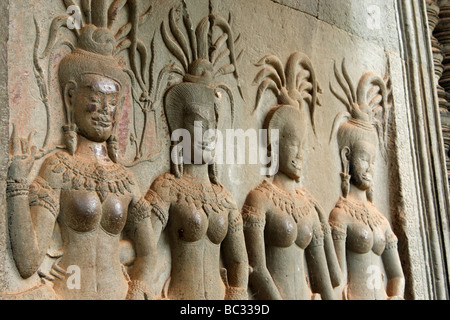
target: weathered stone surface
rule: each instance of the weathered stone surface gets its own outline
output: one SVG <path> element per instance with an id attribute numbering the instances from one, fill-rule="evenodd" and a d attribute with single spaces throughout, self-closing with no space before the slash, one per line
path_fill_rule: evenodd
<path id="1" fill-rule="evenodd" d="M 307 13 L 316 17 L 318 16 L 319 8 L 319 1 L 313 0 L 305 0 L 301 1 L 295 0 L 272 0 L 275 2 L 303 12 Z"/>
<path id="2" fill-rule="evenodd" d="M 439 30 L 438 21 L 426 20 L 426 6 L 413 1 L 237 0 L 95 1 L 90 11 L 86 0 L 79 2 L 84 24 L 82 30 L 71 29 L 75 12 L 66 9 L 73 1 L 2 1 L 0 11 L 9 13 L 9 19 L 1 19 L 1 33 L 0 99 L 4 106 L 0 110 L 0 186 L 4 191 L 0 200 L 0 294 L 7 299 L 47 299 L 54 289 L 60 298 L 81 298 L 65 284 L 71 274 L 62 272 L 71 264 L 96 268 L 113 258 L 113 271 L 102 274 L 105 279 L 99 281 L 91 272 L 85 298 L 156 298 L 247 298 L 248 265 L 240 212 L 250 192 L 264 184 L 267 150 L 254 148 L 259 144 L 258 131 L 263 128 L 273 105 L 293 105 L 306 113 L 305 141 L 301 175 L 295 185 L 308 191 L 308 199 L 321 206 L 320 221 L 324 225 L 340 197 L 346 193 L 340 173 L 346 174 L 334 129 L 336 116 L 349 112 L 345 101 L 353 101 L 366 113 L 366 106 L 389 105 L 389 113 L 379 119 L 383 130 L 373 163 L 373 183 L 368 199 L 373 215 L 383 214 L 383 226 L 389 226 L 398 239 L 399 254 L 405 280 L 406 299 L 429 299 L 445 297 L 442 288 L 448 285 L 444 259 L 448 245 L 444 235 L 449 225 L 442 212 L 449 208 L 439 155 L 444 152 L 436 129 L 439 101 L 434 82 L 446 70 L 438 68 L 441 57 L 438 42 L 427 42 L 428 28 Z M 219 129 L 226 143 L 222 162 L 208 167 L 204 158 L 199 165 L 173 165 L 176 146 L 170 136 L 179 128 L 195 134 L 195 120 L 202 119 L 208 123 L 200 130 Z M 29 261 L 39 261 L 31 248 L 34 238 L 24 244 L 26 225 L 32 230 L 42 227 L 27 221 L 27 201 L 17 202 L 29 183 L 32 206 L 47 210 L 56 227 L 46 224 L 48 249 L 38 253 L 44 256 L 39 271 L 27 268 L 25 256 L 29 248 Z M 118 95 L 120 102 L 107 99 L 110 112 L 93 120 L 91 115 L 102 94 Z M 32 144 L 38 147 L 29 173 L 23 170 L 28 163 L 16 155 L 33 151 L 23 141 L 35 130 Z M 227 141 L 226 129 L 240 130 L 242 140 Z M 96 246 L 112 249 L 107 257 L 93 259 Z M 92 201 L 75 200 L 69 211 L 66 203 L 80 193 L 92 197 Z M 368 78 L 369 73 L 373 75 L 372 90 L 357 90 Z M 96 212 L 97 222 L 80 219 L 86 212 Z M 151 218 L 157 243 L 145 231 Z M 98 211 L 112 196 L 121 200 Z M 279 213 L 292 214 L 287 199 Z M 12 148 L 7 148 L 10 139 L 24 144 Z M 298 296 L 307 297 L 311 288 L 304 287 Z M 121 105 L 114 122 L 113 106 Z M 429 7 L 429 12 L 436 20 L 436 7 Z M 318 288 L 311 273 L 312 291 Z M 82 203 L 91 203 L 88 209 L 78 208 Z M 366 94 L 376 97 L 364 104 Z M 98 232 L 98 238 L 89 240 L 92 232 Z M 313 243 L 320 243 L 317 229 Z M 441 119 L 444 129 L 447 124 L 445 114 Z M 127 209 L 117 211 L 120 201 Z M 112 2 L 119 7 L 106 10 Z M 335 293 L 341 298 L 342 285 Z M 307 224 L 296 221 L 299 229 Z M 124 278 L 121 267 L 129 272 Z M 110 283 L 108 292 L 103 281 Z M 382 289 L 377 297 L 385 297 Z M 97 41 L 108 43 L 99 47 Z"/>
<path id="3" fill-rule="evenodd" d="M 9 14 L 9 1 L 5 1 L 0 4 L 0 12 L 4 18 L 0 23 L 0 30 L 4 30 L 0 34 L 0 57 L 1 61 L 0 68 L 0 131 L 1 146 L 0 153 L 0 186 L 1 190 L 5 190 L 6 186 L 6 176 L 8 161 L 8 155 L 7 144 L 9 133 L 9 117 L 8 98 L 8 51 L 7 53 L 8 32 L 4 32 L 8 30 Z M 6 273 L 7 245 L 7 226 L 6 215 L 2 214 L 0 216 L 0 291 L 4 292 L 7 288 L 6 282 L 7 278 Z M 6 198 L 4 193 L 2 191 L 0 199 L 0 212 L 6 212 Z"/>

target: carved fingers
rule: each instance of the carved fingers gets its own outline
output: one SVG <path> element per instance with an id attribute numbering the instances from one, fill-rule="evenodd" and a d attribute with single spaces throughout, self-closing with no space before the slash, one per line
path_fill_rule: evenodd
<path id="1" fill-rule="evenodd" d="M 26 178 L 29 174 L 31 170 L 35 160 L 35 156 L 37 151 L 37 147 L 32 144 L 32 139 L 35 133 L 36 132 L 30 133 L 27 139 L 22 138 L 18 136 L 17 131 L 15 125 L 13 125 L 13 129 L 9 144 L 10 162 L 8 173 L 8 179 L 19 179 Z"/>

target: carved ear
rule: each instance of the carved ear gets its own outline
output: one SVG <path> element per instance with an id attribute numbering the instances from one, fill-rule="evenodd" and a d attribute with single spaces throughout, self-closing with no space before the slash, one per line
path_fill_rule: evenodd
<path id="1" fill-rule="evenodd" d="M 115 133 L 117 130 L 117 124 L 120 120 L 122 115 L 123 107 L 125 103 L 125 96 L 123 96 L 120 101 L 117 107 L 116 113 L 114 117 L 115 125 L 116 123 L 114 131 Z"/>
<path id="2" fill-rule="evenodd" d="M 340 151 L 340 155 L 341 159 L 342 167 L 343 172 L 347 174 L 349 173 L 349 168 L 350 154 L 350 150 L 348 146 L 344 146 Z"/>
<path id="3" fill-rule="evenodd" d="M 77 85 L 75 81 L 69 81 L 64 87 L 63 97 L 66 113 L 67 120 L 68 124 L 72 124 L 73 122 L 73 115 L 72 100 L 75 90 L 77 87 Z"/>

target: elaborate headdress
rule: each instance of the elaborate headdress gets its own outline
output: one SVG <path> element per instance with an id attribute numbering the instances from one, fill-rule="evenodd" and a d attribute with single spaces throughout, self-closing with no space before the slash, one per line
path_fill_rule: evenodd
<path id="1" fill-rule="evenodd" d="M 241 55 L 235 56 L 235 45 L 239 38 L 235 39 L 229 21 L 217 14 L 211 13 L 202 19 L 195 30 L 187 11 L 186 5 L 183 1 L 182 14 L 184 29 L 178 25 L 173 7 L 170 11 L 169 16 L 170 33 L 165 23 L 161 24 L 161 34 L 165 44 L 174 57 L 178 60 L 179 64 L 169 64 L 162 69 L 159 75 L 156 89 L 161 95 L 165 93 L 164 108 L 170 132 L 182 127 L 184 121 L 183 116 L 188 108 L 195 105 L 213 109 L 218 117 L 219 113 L 217 99 L 219 89 L 225 91 L 229 97 L 231 106 L 231 121 L 234 122 L 234 95 L 232 90 L 226 83 L 217 81 L 218 76 L 232 74 L 236 80 L 238 89 L 242 98 L 242 92 L 239 82 L 239 77 L 237 69 L 237 62 Z M 169 75 L 178 75 L 179 82 L 172 86 L 165 92 L 160 91 L 160 84 Z M 172 163 L 172 171 L 179 178 L 182 174 L 182 165 Z M 216 181 L 215 164 L 210 166 L 211 180 Z M 214 31 L 218 31 L 214 41 L 212 36 Z"/>
<path id="2" fill-rule="evenodd" d="M 346 124 L 364 131 L 360 132 L 366 132 L 366 137 L 372 140 L 370 137 L 377 133 L 379 141 L 383 147 L 387 140 L 387 134 L 389 113 L 392 102 L 391 81 L 388 74 L 384 78 L 373 72 L 365 72 L 360 79 L 357 87 L 355 88 L 351 80 L 345 65 L 345 60 L 342 61 L 342 76 L 334 65 L 334 70 L 336 78 L 344 93 L 345 97 L 338 93 L 330 83 L 330 88 L 333 94 L 345 105 L 347 110 L 341 112 L 336 116 L 331 134 L 330 139 L 335 135 L 337 130 Z M 383 155 L 385 157 L 385 149 L 382 149 Z"/>
<path id="3" fill-rule="evenodd" d="M 83 74 L 95 74 L 110 78 L 119 83 L 122 91 L 127 82 L 127 73 L 139 82 L 144 89 L 144 85 L 141 70 L 137 70 L 136 53 L 140 54 L 144 65 L 147 58 L 143 45 L 137 37 L 137 28 L 149 14 L 151 8 L 142 16 L 138 16 L 137 0 L 116 0 L 112 1 L 106 0 L 80 0 L 78 4 L 73 0 L 63 0 L 68 12 L 72 11 L 73 15 L 63 14 L 56 17 L 52 22 L 47 45 L 40 58 L 44 58 L 50 55 L 52 57 L 54 49 L 62 45 L 69 47 L 73 51 L 64 57 L 60 63 L 58 76 L 62 88 L 71 80 L 78 81 Z M 73 122 L 72 110 L 65 106 L 66 124 L 63 128 L 68 151 L 73 154 L 76 148 L 76 126 Z M 121 51 L 126 49 L 130 50 L 131 71 L 123 69 L 116 58 Z M 131 21 L 122 26 L 117 26 L 118 18 L 122 8 L 128 4 L 130 11 Z M 117 161 L 117 139 L 114 135 L 108 140 L 108 151 L 113 161 Z M 42 80 L 43 74 L 35 55 L 35 63 L 41 95 L 45 97 L 47 88 Z M 58 30 L 63 27 L 75 33 L 75 44 L 68 38 L 58 39 Z"/>
<path id="4" fill-rule="evenodd" d="M 313 131 L 315 134 L 314 117 L 314 112 L 317 105 L 321 105 L 318 96 L 320 92 L 320 87 L 318 82 L 310 59 L 302 52 L 295 52 L 290 55 L 285 67 L 279 58 L 274 55 L 266 55 L 255 65 L 261 68 L 254 80 L 254 84 L 258 85 L 255 107 L 253 113 L 258 108 L 265 92 L 270 89 L 275 95 L 278 104 L 271 107 L 266 116 L 263 127 L 267 130 L 268 152 L 268 156 L 275 162 L 278 155 L 273 153 L 272 138 L 271 134 L 273 129 L 277 129 L 279 133 L 289 132 L 292 130 L 306 130 L 306 118 L 309 117 Z"/>
<path id="5" fill-rule="evenodd" d="M 264 119 L 263 129 L 267 130 L 267 137 L 268 141 L 267 148 L 268 157 L 273 161 L 267 165 L 272 167 L 274 164 L 278 164 L 279 159 L 278 158 L 279 156 L 274 150 L 273 142 L 278 144 L 282 141 L 286 141 L 292 137 L 299 135 L 297 133 L 304 134 L 306 127 L 306 119 L 304 113 L 294 106 L 286 104 L 281 104 L 271 108 Z M 278 134 L 278 140 L 275 140 L 272 135 L 274 129 Z M 266 175 L 271 176 L 272 172 Z"/>
<path id="6" fill-rule="evenodd" d="M 276 97 L 279 105 L 289 105 L 295 107 L 300 111 L 308 114 L 311 122 L 312 128 L 315 134 L 314 116 L 314 112 L 317 105 L 321 105 L 318 95 L 321 91 L 310 59 L 303 52 L 294 52 L 289 58 L 284 69 L 281 59 L 274 55 L 265 55 L 255 66 L 262 67 L 254 80 L 254 84 L 258 84 L 256 103 L 254 111 L 258 108 L 264 93 L 268 89 L 272 90 Z"/>
<path id="7" fill-rule="evenodd" d="M 392 102 L 391 81 L 388 73 L 384 78 L 373 72 L 367 72 L 361 77 L 357 87 L 355 88 L 345 66 L 345 60 L 342 61 L 342 76 L 334 65 L 334 70 L 337 80 L 344 93 L 345 97 L 338 93 L 330 83 L 330 88 L 333 94 L 345 105 L 347 110 L 339 113 L 336 117 L 334 121 L 330 139 L 337 133 L 338 144 L 340 148 L 347 146 L 351 149 L 353 144 L 361 140 L 366 141 L 376 146 L 380 141 L 380 148 L 383 158 L 386 158 L 386 152 L 387 134 L 389 113 Z M 343 182 L 342 189 L 344 197 L 347 196 L 349 185 L 349 179 L 348 168 L 342 168 L 341 177 Z"/>

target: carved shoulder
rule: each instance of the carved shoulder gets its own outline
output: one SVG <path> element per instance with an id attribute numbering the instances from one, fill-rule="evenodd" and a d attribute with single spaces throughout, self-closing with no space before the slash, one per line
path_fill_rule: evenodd
<path id="1" fill-rule="evenodd" d="M 64 184 L 63 169 L 59 159 L 58 154 L 52 154 L 44 160 L 39 172 L 39 177 L 43 179 L 54 189 L 58 190 L 62 189 Z"/>
<path id="2" fill-rule="evenodd" d="M 134 200 L 141 198 L 142 194 L 142 192 L 136 179 L 133 172 L 130 169 L 126 168 L 125 169 L 127 172 L 127 179 L 129 183 L 129 187 L 132 194 L 133 194 Z"/>
<path id="3" fill-rule="evenodd" d="M 268 191 L 258 187 L 249 192 L 245 201 L 244 205 L 250 207 L 255 208 L 258 215 L 265 215 L 266 210 L 268 206 L 269 200 L 269 198 Z"/>
<path id="4" fill-rule="evenodd" d="M 29 203 L 30 207 L 42 207 L 48 210 L 55 218 L 58 216 L 60 204 L 59 201 L 60 191 L 63 185 L 63 178 L 61 174 L 55 172 L 54 169 L 56 162 L 54 154 L 45 160 L 36 179 L 32 182 L 29 188 Z"/>
<path id="5" fill-rule="evenodd" d="M 217 191 L 215 191 L 218 196 L 217 195 L 218 200 L 223 207 L 227 208 L 231 211 L 238 211 L 238 208 L 235 200 L 234 197 L 229 190 L 226 189 L 223 185 L 219 184 L 220 185 L 213 185 L 213 188 Z"/>
<path id="6" fill-rule="evenodd" d="M 347 214 L 344 208 L 337 206 L 331 211 L 329 218 L 329 222 L 332 223 L 346 223 L 348 219 L 347 218 Z"/>
<path id="7" fill-rule="evenodd" d="M 245 201 L 244 205 L 242 209 L 242 215 L 245 229 L 254 229 L 254 228 L 262 230 L 265 226 L 266 216 L 266 212 L 270 201 L 267 192 L 264 188 L 257 187 L 250 192 L 247 197 Z"/>
<path id="8" fill-rule="evenodd" d="M 332 236 L 334 240 L 345 240 L 347 232 L 348 215 L 344 208 L 337 206 L 331 211 L 329 219 L 329 225 L 331 228 Z"/>
<path id="9" fill-rule="evenodd" d="M 174 200 L 173 187 L 172 185 L 175 178 L 172 174 L 165 173 L 156 178 L 152 184 L 147 194 L 146 198 L 153 196 L 154 196 L 155 192 L 156 194 L 161 200 L 162 201 L 166 203 L 170 203 Z"/>

